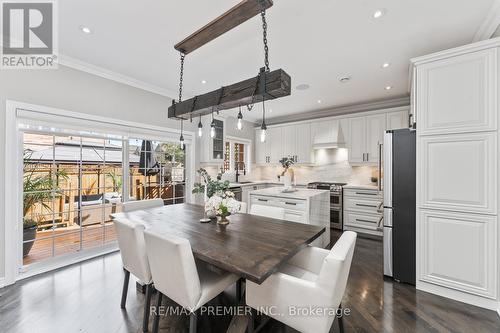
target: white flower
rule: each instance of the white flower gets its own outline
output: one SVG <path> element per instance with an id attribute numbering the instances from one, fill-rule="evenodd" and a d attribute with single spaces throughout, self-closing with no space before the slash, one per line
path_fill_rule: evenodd
<path id="1" fill-rule="evenodd" d="M 214 212 L 218 215 L 222 215 L 224 211 L 228 212 L 230 214 L 234 214 L 239 212 L 241 204 L 231 196 L 228 196 L 227 193 L 228 192 L 232 194 L 232 192 L 227 191 L 224 196 L 214 195 L 206 202 L 205 207 L 205 212 Z"/>

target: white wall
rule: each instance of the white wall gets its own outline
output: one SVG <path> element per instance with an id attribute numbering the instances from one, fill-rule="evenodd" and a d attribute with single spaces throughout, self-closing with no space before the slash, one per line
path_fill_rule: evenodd
<path id="1" fill-rule="evenodd" d="M 167 119 L 167 111 L 172 99 L 69 68 L 60 65 L 59 70 L 3 70 L 0 74 L 0 132 L 2 136 L 0 142 L 0 214 L 1 218 L 0 225 L 0 274 L 0 280 L 5 276 L 5 249 L 3 244 L 5 227 L 4 214 L 5 195 L 9 195 L 9 189 L 5 189 L 5 160 L 5 142 L 4 138 L 5 126 L 6 100 L 10 100 L 52 107 L 71 111 L 141 123 L 178 129 L 179 121 Z M 191 131 L 196 130 L 196 123 L 185 122 L 185 129 Z"/>

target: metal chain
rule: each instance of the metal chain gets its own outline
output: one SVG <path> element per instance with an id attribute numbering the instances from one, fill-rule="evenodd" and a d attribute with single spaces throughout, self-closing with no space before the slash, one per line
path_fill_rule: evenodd
<path id="1" fill-rule="evenodd" d="M 180 65 L 180 72 L 179 91 L 179 95 L 178 102 L 179 104 L 182 100 L 183 81 L 184 67 L 185 54 L 181 52 L 180 55 L 181 64 Z"/>
<path id="2" fill-rule="evenodd" d="M 263 33 L 264 55 L 264 62 L 267 73 L 268 72 L 270 71 L 269 60 L 269 52 L 267 36 L 267 30 L 266 11 L 265 9 L 262 5 L 261 12 L 262 23 Z"/>
<path id="3" fill-rule="evenodd" d="M 266 10 L 263 4 L 261 2 L 261 11 L 262 25 L 263 33 L 264 55 L 264 64 L 266 72 L 270 72 L 269 57 L 269 50 L 267 36 L 267 27 L 268 29 L 266 18 Z M 251 111 L 253 109 L 255 101 L 254 102 L 255 96 L 255 94 L 257 89 L 255 89 L 254 93 L 252 96 L 252 102 L 247 105 L 246 106 L 248 111 Z M 260 72 L 257 77 L 256 86 L 257 86 L 260 76 Z"/>

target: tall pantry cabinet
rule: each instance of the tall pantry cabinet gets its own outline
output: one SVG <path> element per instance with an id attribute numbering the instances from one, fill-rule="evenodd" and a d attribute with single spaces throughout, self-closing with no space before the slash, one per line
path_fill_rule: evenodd
<path id="1" fill-rule="evenodd" d="M 423 290 L 468 303 L 494 310 L 500 309 L 499 285 L 500 281 L 498 208 L 499 204 L 499 135 L 500 39 L 493 39 L 417 58 L 412 59 L 413 75 L 412 100 L 417 133 L 417 289 Z"/>

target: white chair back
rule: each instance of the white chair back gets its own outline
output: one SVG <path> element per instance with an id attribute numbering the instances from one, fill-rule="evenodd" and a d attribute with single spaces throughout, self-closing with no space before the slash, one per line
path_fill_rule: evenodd
<path id="1" fill-rule="evenodd" d="M 144 232 L 147 253 L 155 286 L 157 290 L 180 305 L 188 309 L 194 309 L 199 301 L 201 294 L 201 284 L 191 247 L 188 240 L 164 232 L 159 229 L 151 228 Z"/>
<path id="2" fill-rule="evenodd" d="M 143 232 L 144 232 L 145 227 L 142 223 L 122 218 L 119 218 L 114 220 L 120 252 L 124 268 L 138 278 L 142 283 L 149 284 L 152 280 L 150 268 L 147 256 Z"/>
<path id="3" fill-rule="evenodd" d="M 247 203 L 243 202 L 240 202 L 240 208 L 239 213 L 247 213 Z"/>
<path id="4" fill-rule="evenodd" d="M 250 214 L 260 216 L 284 220 L 285 218 L 285 212 L 284 208 L 278 207 L 267 206 L 255 204 L 251 204 Z"/>
<path id="5" fill-rule="evenodd" d="M 351 231 L 345 231 L 325 258 L 319 274 L 317 282 L 319 285 L 324 287 L 325 291 L 331 292 L 331 304 L 336 307 L 340 304 L 346 288 L 349 273 L 354 251 L 357 234 Z"/>
<path id="6" fill-rule="evenodd" d="M 122 204 L 122 208 L 123 212 L 128 212 L 136 210 L 148 209 L 153 208 L 160 207 L 164 205 L 163 199 L 159 198 L 156 199 L 142 200 L 135 201 L 125 202 Z"/>

